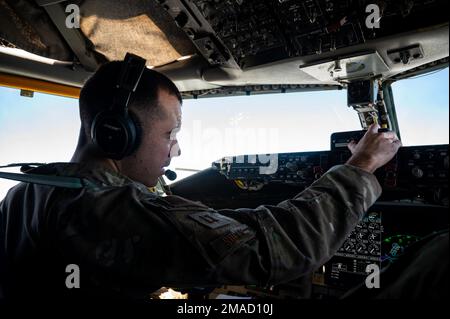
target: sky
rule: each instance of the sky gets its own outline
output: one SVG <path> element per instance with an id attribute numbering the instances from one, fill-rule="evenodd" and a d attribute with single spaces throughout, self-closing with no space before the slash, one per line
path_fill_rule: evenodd
<path id="1" fill-rule="evenodd" d="M 183 104 L 183 125 L 178 137 L 182 155 L 172 160 L 171 169 L 177 172 L 178 180 L 193 173 L 182 169 L 193 169 L 200 170 L 209 167 L 213 161 L 226 156 L 252 154 L 329 150 L 330 134 L 334 132 L 356 130 L 361 129 L 357 113 L 346 105 L 346 90 L 334 91 L 310 92 L 185 100 Z M 60 162 L 69 161 L 76 146 L 79 129 L 78 100 L 50 95 L 35 93 L 33 98 L 21 97 L 19 90 L 0 87 L 0 165 L 21 162 Z M 449 73 L 448 69 L 414 79 L 408 79 L 397 82 L 393 86 L 394 97 L 403 145 L 448 144 L 449 134 Z M 0 201 L 15 182 L 0 179 Z M 11 169 L 0 169 L 4 171 L 17 172 Z"/>

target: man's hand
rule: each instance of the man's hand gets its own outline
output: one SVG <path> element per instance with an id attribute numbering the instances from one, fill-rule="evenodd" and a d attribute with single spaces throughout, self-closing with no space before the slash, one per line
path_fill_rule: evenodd
<path id="1" fill-rule="evenodd" d="M 395 132 L 390 131 L 386 132 L 378 133 L 379 125 L 377 124 L 372 124 L 361 140 L 357 144 L 355 141 L 351 141 L 348 146 L 353 155 L 351 157 L 347 162 L 347 164 L 358 167 L 371 173 L 375 172 L 375 170 L 389 162 L 394 157 L 398 150 L 402 145 Z"/>

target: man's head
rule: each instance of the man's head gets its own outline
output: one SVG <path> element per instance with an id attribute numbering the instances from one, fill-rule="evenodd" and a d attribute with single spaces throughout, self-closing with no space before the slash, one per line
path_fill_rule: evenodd
<path id="1" fill-rule="evenodd" d="M 175 137 L 181 125 L 181 95 L 173 82 L 163 75 L 153 70 L 145 69 L 136 91 L 132 94 L 128 107 L 131 115 L 142 133 L 138 139 L 139 146 L 131 155 L 115 162 L 123 174 L 148 186 L 155 186 L 157 178 L 163 174 L 163 167 L 168 166 L 172 157 L 181 154 Z M 92 123 L 96 115 L 103 111 L 108 110 L 113 103 L 116 92 L 115 87 L 123 64 L 122 60 L 104 64 L 86 83 L 80 92 L 80 116 L 82 124 L 81 134 L 84 134 L 84 140 L 89 144 L 93 143 L 90 134 Z"/>

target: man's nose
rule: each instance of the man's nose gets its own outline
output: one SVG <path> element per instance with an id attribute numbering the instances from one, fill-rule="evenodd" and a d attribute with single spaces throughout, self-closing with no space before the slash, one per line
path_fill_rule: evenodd
<path id="1" fill-rule="evenodd" d="M 181 155 L 181 150 L 179 144 L 177 140 L 173 140 L 172 143 L 169 156 L 171 158 L 176 157 Z"/>

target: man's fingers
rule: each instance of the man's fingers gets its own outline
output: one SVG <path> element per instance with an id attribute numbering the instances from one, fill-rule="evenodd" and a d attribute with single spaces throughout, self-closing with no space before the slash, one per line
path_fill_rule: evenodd
<path id="1" fill-rule="evenodd" d="M 378 133 L 378 129 L 381 127 L 376 123 L 374 123 L 368 128 L 368 132 L 375 133 L 373 134 Z"/>
<path id="2" fill-rule="evenodd" d="M 392 131 L 387 131 L 389 132 L 385 132 L 381 133 L 384 138 L 389 139 L 393 139 L 398 140 L 396 133 Z"/>
<path id="3" fill-rule="evenodd" d="M 402 144 L 401 140 L 397 139 L 396 138 L 393 142 L 393 144 L 394 144 L 399 147 L 403 146 L 402 145 Z"/>
<path id="4" fill-rule="evenodd" d="M 357 143 L 353 140 L 351 140 L 347 145 L 348 149 L 353 153 Z"/>

